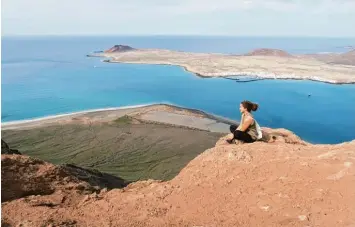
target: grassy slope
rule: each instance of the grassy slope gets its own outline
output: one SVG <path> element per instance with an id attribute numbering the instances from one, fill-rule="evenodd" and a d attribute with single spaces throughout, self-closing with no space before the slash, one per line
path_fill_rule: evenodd
<path id="1" fill-rule="evenodd" d="M 208 148 L 213 147 L 216 141 L 220 138 L 221 134 L 183 128 L 169 126 L 160 124 L 140 123 L 136 122 L 133 125 L 130 118 L 123 117 L 111 123 L 88 125 L 72 124 L 39 128 L 27 130 L 15 131 L 10 130 L 2 131 L 3 139 L 13 148 L 18 149 L 24 154 L 42 159 L 57 164 L 72 163 L 82 167 L 92 168 L 121 177 L 126 180 L 131 181 L 135 181 L 141 179 L 154 179 L 167 180 L 173 178 L 189 161 Z"/>

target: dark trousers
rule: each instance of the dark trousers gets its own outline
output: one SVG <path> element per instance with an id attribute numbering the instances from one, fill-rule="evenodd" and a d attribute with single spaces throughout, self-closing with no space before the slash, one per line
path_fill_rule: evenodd
<path id="1" fill-rule="evenodd" d="M 235 134 L 234 135 L 234 138 L 232 139 L 236 139 L 242 141 L 246 143 L 251 143 L 256 141 L 253 139 L 252 138 L 248 133 L 238 130 L 236 130 L 238 126 L 234 125 L 231 125 L 230 128 L 231 133 Z"/>

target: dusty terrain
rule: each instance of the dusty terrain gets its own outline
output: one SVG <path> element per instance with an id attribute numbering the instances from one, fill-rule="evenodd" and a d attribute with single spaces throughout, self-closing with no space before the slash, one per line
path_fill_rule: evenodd
<path id="1" fill-rule="evenodd" d="M 165 105 L 153 105 L 143 107 L 78 113 L 39 119 L 32 121 L 5 123 L 2 128 L 2 137 L 11 147 L 20 150 L 23 154 L 56 164 L 62 164 L 71 163 L 86 168 L 93 168 L 123 178 L 128 181 L 134 181 L 148 179 L 169 180 L 176 176 L 184 166 L 203 151 L 213 146 L 221 136 L 221 132 L 228 132 L 230 126 L 221 122 L 212 116 L 196 110 L 191 110 Z"/>
<path id="2" fill-rule="evenodd" d="M 76 124 L 56 125 L 23 130 L 6 130 L 2 132 L 2 137 L 10 146 L 19 150 L 22 154 L 41 159 L 56 164 L 64 164 L 69 163 L 86 168 L 91 168 L 117 176 L 129 181 L 134 181 L 148 179 L 167 180 L 171 179 L 178 174 L 183 167 L 194 158 L 205 150 L 213 146 L 222 134 L 205 131 L 144 122 L 113 122 L 107 123 L 86 125 Z"/>
<path id="3" fill-rule="evenodd" d="M 2 129 L 2 137 L 11 147 L 20 150 L 23 154 L 56 164 L 64 164 L 69 163 L 86 168 L 92 168 L 123 178 L 128 181 L 134 181 L 148 179 L 169 180 L 176 176 L 185 165 L 206 149 L 212 147 L 221 136 L 221 132 L 228 132 L 230 126 L 221 122 L 212 116 L 197 110 L 191 110 L 165 105 L 152 105 L 143 107 L 85 112 L 50 117 L 29 121 L 4 123 Z"/>
<path id="4" fill-rule="evenodd" d="M 295 79 L 321 81 L 323 82 L 340 84 L 345 83 L 355 83 L 355 55 L 353 50 L 343 54 L 336 54 L 292 55 L 282 50 L 266 49 L 259 49 L 243 55 L 232 55 L 212 53 L 193 53 L 159 49 L 135 49 L 131 51 L 110 51 L 105 53 L 95 54 L 90 56 L 100 56 L 109 58 L 106 62 L 127 63 L 152 64 L 162 64 L 182 66 L 188 71 L 203 77 L 216 77 L 235 76 L 239 75 L 243 76 L 248 75 L 255 77 L 270 79 Z"/>
<path id="5" fill-rule="evenodd" d="M 87 185 L 74 176 L 66 178 L 66 185 L 72 186 L 63 188 L 63 177 L 56 175 L 52 164 L 36 161 L 26 167 L 29 158 L 17 155 L 2 155 L 2 176 L 3 197 L 14 187 L 20 190 L 26 190 L 31 179 L 36 180 L 39 185 L 44 184 L 52 189 L 51 193 L 38 191 L 37 195 L 30 194 L 26 197 L 12 200 L 2 203 L 2 226 L 171 226 L 323 226 L 340 226 L 349 227 L 355 225 L 355 194 L 353 189 L 355 185 L 355 141 L 336 145 L 311 145 L 303 142 L 289 131 L 280 129 L 273 132 L 278 135 L 274 143 L 257 142 L 252 144 L 226 145 L 223 138 L 212 148 L 207 150 L 193 160 L 173 180 L 162 182 L 149 180 L 133 183 L 122 189 L 107 190 L 103 189 L 99 192 L 90 193 Z M 12 179 L 16 179 L 17 184 L 9 183 Z"/>

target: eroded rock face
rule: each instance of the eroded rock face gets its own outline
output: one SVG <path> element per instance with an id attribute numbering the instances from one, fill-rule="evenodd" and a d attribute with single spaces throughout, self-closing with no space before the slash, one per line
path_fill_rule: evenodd
<path id="1" fill-rule="evenodd" d="M 53 193 L 58 189 L 72 189 L 76 188 L 85 190 L 94 191 L 94 188 L 88 184 L 80 181 L 74 177 L 70 176 L 65 170 L 54 165 L 38 159 L 31 158 L 27 156 L 11 155 L 1 155 L 1 171 L 2 175 L 1 180 L 2 187 L 1 188 L 2 196 L 1 201 L 3 202 L 24 197 L 31 195 L 48 195 Z"/>
<path id="2" fill-rule="evenodd" d="M 120 178 L 93 170 L 89 170 L 72 165 L 67 164 L 67 165 L 58 166 L 45 162 L 41 160 L 21 155 L 1 155 L 1 171 L 2 175 L 1 180 L 2 187 L 1 188 L 2 196 L 1 201 L 3 202 L 21 198 L 32 195 L 50 195 L 58 191 L 72 190 L 83 194 L 95 192 L 103 188 L 111 189 L 114 188 L 121 188 L 127 185 L 127 182 Z"/>
<path id="3" fill-rule="evenodd" d="M 262 129 L 267 133 L 277 138 L 269 143 L 260 141 L 250 144 L 231 145 L 224 142 L 226 138 L 221 138 L 215 147 L 207 150 L 193 160 L 171 181 L 161 182 L 152 180 L 136 182 L 122 189 L 104 190 L 84 196 L 79 194 L 71 195 L 75 188 L 63 191 L 59 195 L 57 190 L 52 194 L 13 200 L 2 204 L 3 223 L 15 226 L 26 222 L 27 226 L 44 226 L 50 223 L 68 223 L 74 226 L 237 226 L 351 226 L 355 224 L 355 195 L 351 189 L 355 188 L 355 141 L 336 145 L 313 145 L 304 142 L 291 132 L 283 129 Z M 26 174 L 32 179 L 37 179 L 40 173 L 48 172 L 46 179 L 61 179 L 61 172 L 50 171 L 52 165 L 38 160 L 22 161 L 32 166 Z M 77 203 L 65 203 L 58 204 L 62 195 Z M 55 204 L 50 207 L 37 204 Z M 9 187 L 13 182 L 1 184 Z M 22 172 L 21 167 L 15 170 Z M 9 155 L 2 155 L 9 159 Z"/>

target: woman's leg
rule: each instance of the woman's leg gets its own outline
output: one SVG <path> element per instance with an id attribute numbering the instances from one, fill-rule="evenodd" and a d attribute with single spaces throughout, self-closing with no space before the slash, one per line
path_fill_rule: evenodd
<path id="1" fill-rule="evenodd" d="M 253 140 L 251 136 L 247 133 L 242 131 L 236 130 L 234 133 L 234 139 L 236 139 L 242 141 L 246 143 L 251 143 L 256 141 L 254 140 Z"/>
<path id="2" fill-rule="evenodd" d="M 235 132 L 238 127 L 237 125 L 231 125 L 230 128 L 230 132 L 233 133 Z"/>
<path id="3" fill-rule="evenodd" d="M 227 140 L 227 142 L 231 144 L 233 142 L 234 138 L 234 132 L 237 130 L 238 126 L 236 125 L 231 125 L 230 128 L 230 132 L 233 134 L 231 135 L 230 136 Z"/>

